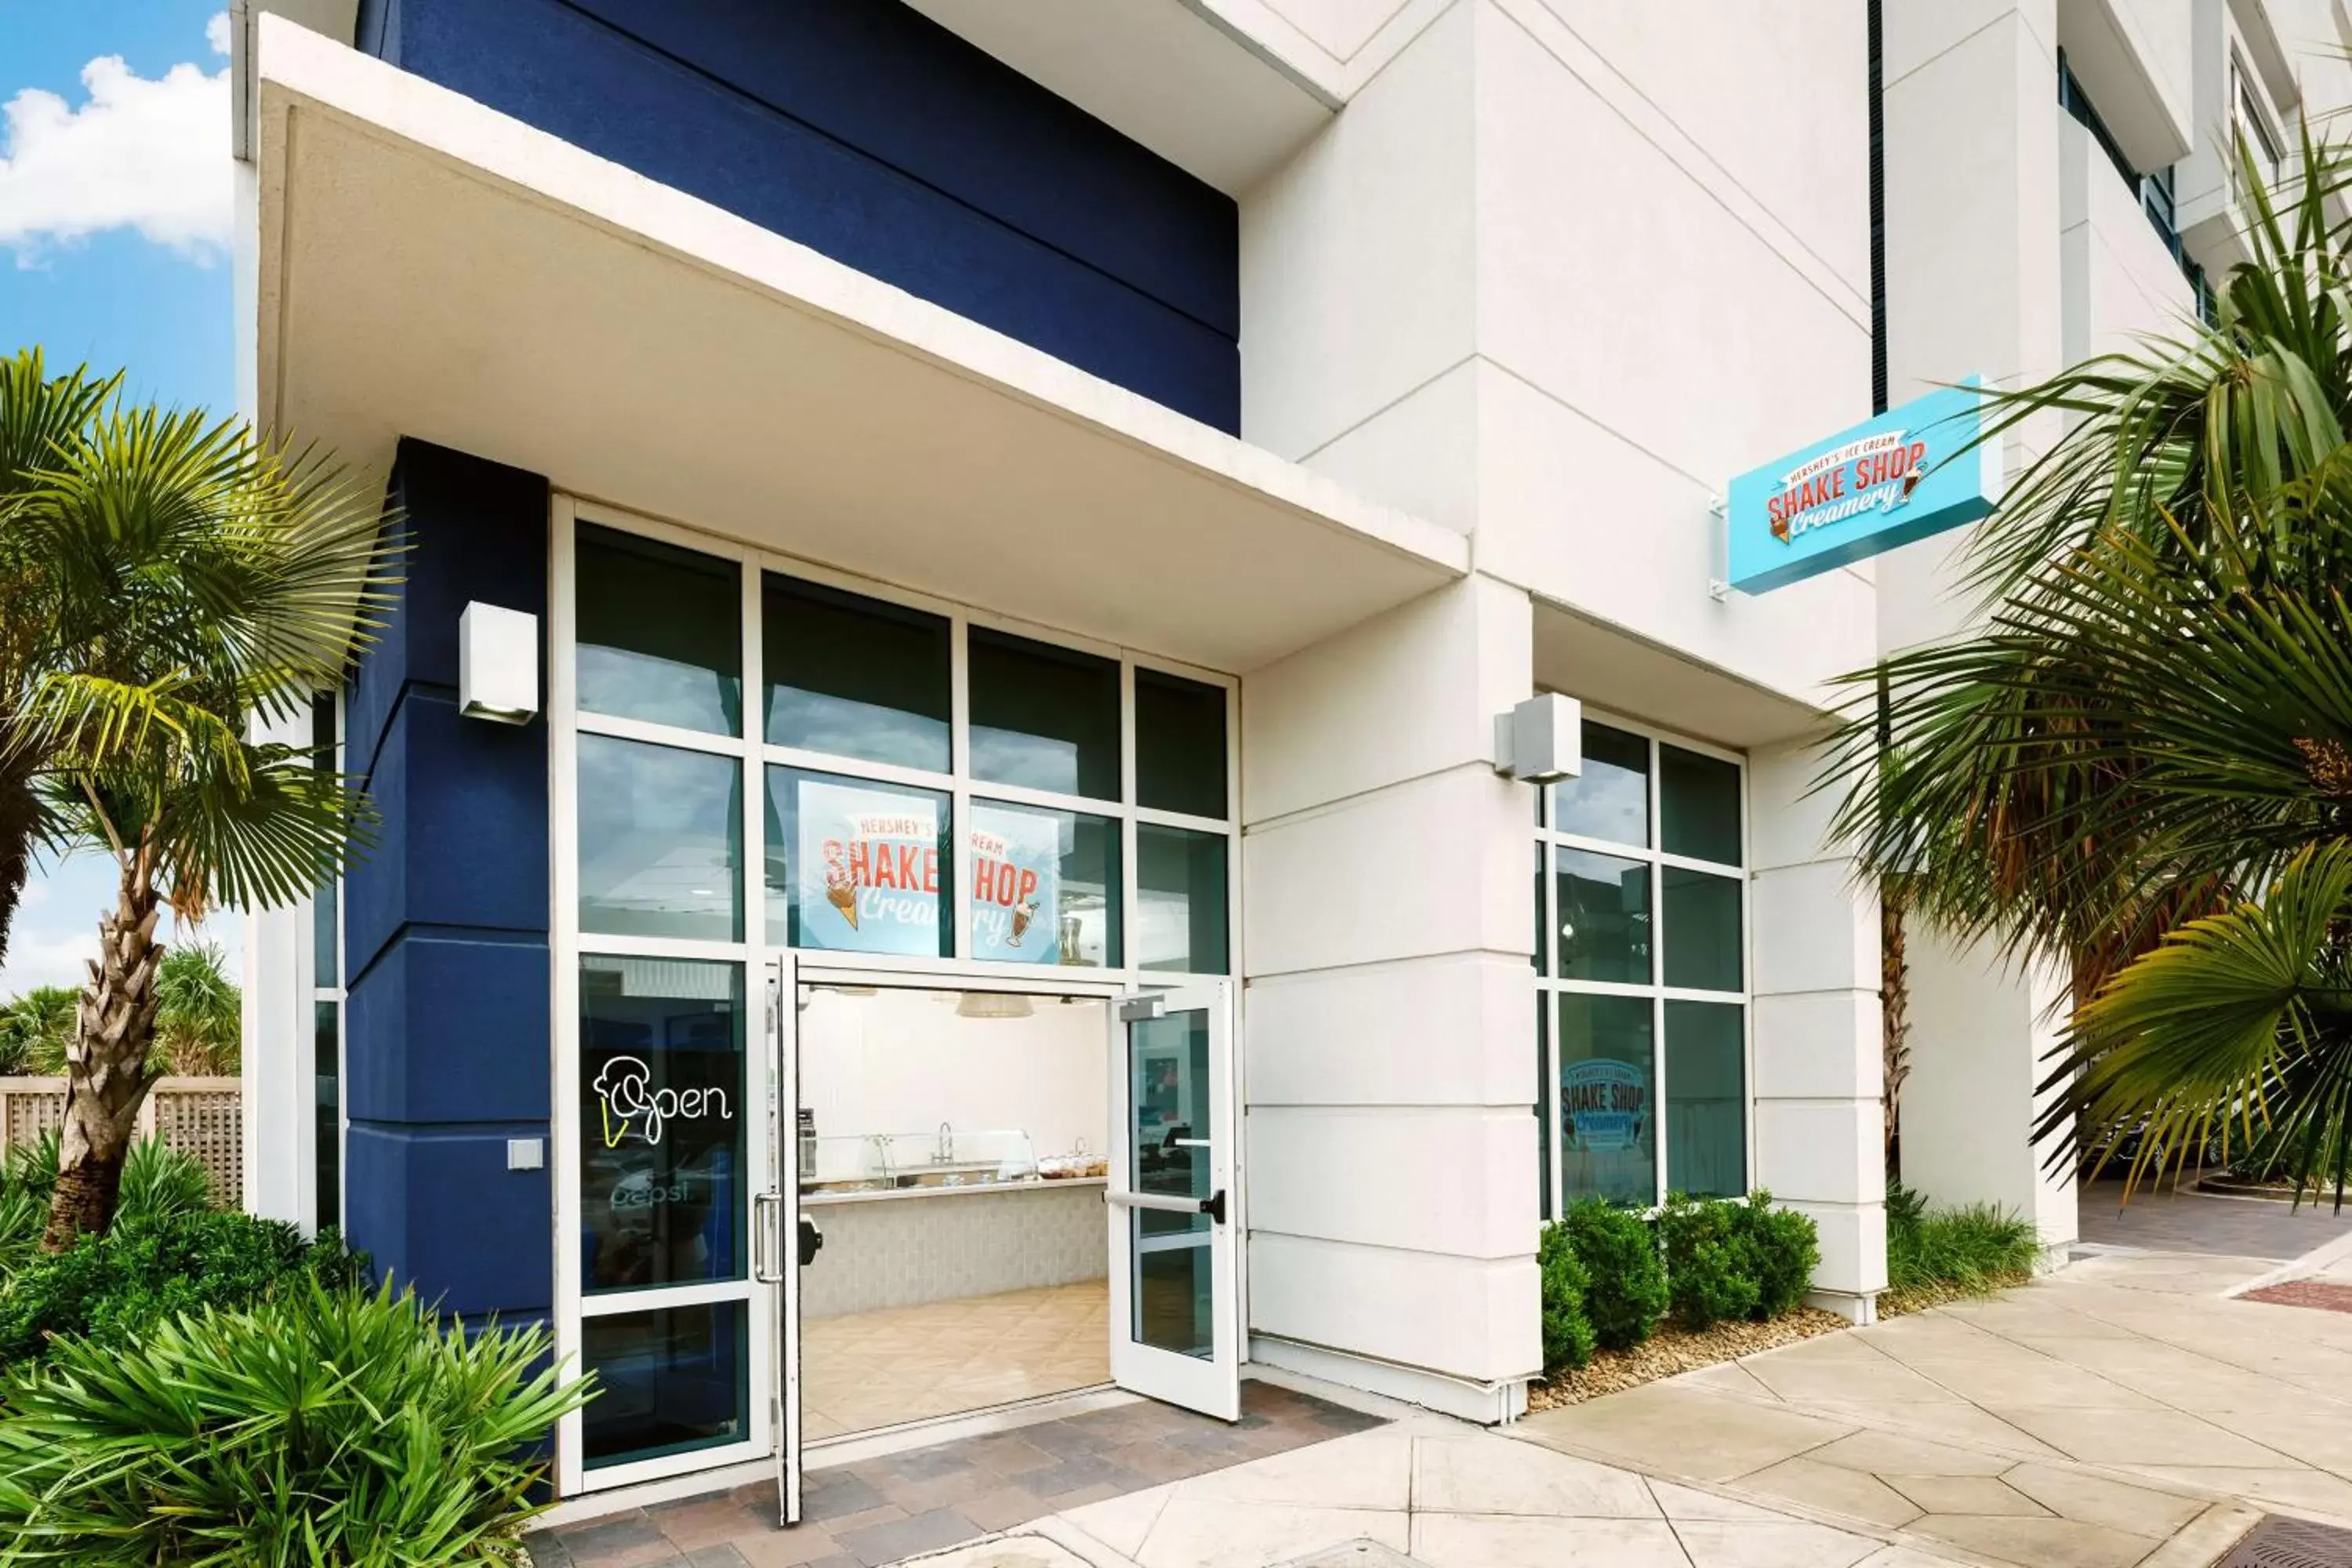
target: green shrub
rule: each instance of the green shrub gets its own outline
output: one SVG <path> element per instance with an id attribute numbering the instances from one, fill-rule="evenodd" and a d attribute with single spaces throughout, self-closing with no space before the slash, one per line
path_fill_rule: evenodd
<path id="1" fill-rule="evenodd" d="M 1758 1308 L 1761 1294 L 1748 1247 L 1733 1211 L 1743 1205 L 1677 1193 L 1670 1194 L 1658 1224 L 1672 1309 L 1681 1326 L 1696 1331 L 1720 1321 L 1746 1319 Z"/>
<path id="2" fill-rule="evenodd" d="M 1546 1376 L 1556 1376 L 1565 1369 L 1584 1367 L 1591 1360 L 1596 1338 L 1586 1310 L 1590 1282 L 1589 1273 L 1578 1257 L 1566 1226 L 1556 1223 L 1545 1226 L 1540 1236 L 1538 1257 L 1540 1280 L 1542 1352 Z"/>
<path id="3" fill-rule="evenodd" d="M 159 1139 L 152 1138 L 134 1143 L 127 1153 L 119 1194 L 116 1226 L 134 1226 L 202 1213 L 211 1208 L 210 1181 L 205 1166 L 194 1157 L 172 1150 Z M 15 1148 L 0 1166 L 0 1281 L 33 1259 L 47 1225 L 48 1204 L 56 1184 L 59 1140 L 54 1130 L 29 1143 Z"/>
<path id="4" fill-rule="evenodd" d="M 1760 1319 L 1777 1318 L 1800 1306 L 1820 1260 L 1818 1227 L 1811 1217 L 1794 1210 L 1774 1207 L 1769 1192 L 1759 1188 L 1744 1205 L 1731 1204 L 1734 1232 L 1746 1254 L 1748 1273 L 1756 1282 L 1759 1299 L 1754 1315 Z"/>
<path id="5" fill-rule="evenodd" d="M 84 1336 L 102 1344 L 128 1342 L 172 1315 L 206 1306 L 240 1307 L 257 1301 L 289 1280 L 315 1278 L 334 1285 L 355 1281 L 363 1265 L 330 1230 L 313 1246 L 291 1226 L 239 1214 L 169 1212 L 152 1217 L 126 1215 L 103 1235 L 83 1237 L 62 1254 L 31 1254 L 0 1287 L 0 1363 L 41 1357 L 58 1335 Z"/>
<path id="6" fill-rule="evenodd" d="M 2030 1278 L 2042 1249 L 2038 1232 L 2031 1222 L 1984 1205 L 1948 1210 L 1932 1210 L 1918 1194 L 1891 1184 L 1887 1194 L 1888 1232 L 1887 1258 L 1889 1286 L 1898 1291 L 1955 1290 L 1978 1294 Z"/>
<path id="7" fill-rule="evenodd" d="M 1646 1340 L 1669 1307 L 1668 1285 L 1651 1224 L 1640 1214 L 1596 1198 L 1585 1198 L 1570 1205 L 1555 1228 L 1562 1231 L 1588 1278 L 1583 1302 L 1584 1315 L 1600 1347 L 1626 1350 Z"/>
<path id="8" fill-rule="evenodd" d="M 314 1282 L 240 1310 L 210 1309 L 165 1321 L 127 1346 L 61 1341 L 49 1365 L 15 1373 L 0 1399 L 0 1561 L 124 1568 L 165 1563 L 292 1568 L 326 1565 L 509 1564 L 540 1469 L 532 1452 L 558 1418 L 592 1391 L 587 1380 L 559 1389 L 544 1331 L 446 1329 L 409 1293 L 328 1289 Z"/>

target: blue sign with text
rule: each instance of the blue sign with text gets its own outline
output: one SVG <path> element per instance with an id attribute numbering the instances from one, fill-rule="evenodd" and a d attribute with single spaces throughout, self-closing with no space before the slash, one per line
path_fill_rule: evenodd
<path id="1" fill-rule="evenodd" d="M 1759 594 L 1981 519 L 1993 510 L 2001 479 L 1998 439 L 1973 447 L 1980 429 L 1981 390 L 1974 380 L 1931 393 L 1733 479 L 1728 500 L 1728 582 L 1737 590 Z"/>

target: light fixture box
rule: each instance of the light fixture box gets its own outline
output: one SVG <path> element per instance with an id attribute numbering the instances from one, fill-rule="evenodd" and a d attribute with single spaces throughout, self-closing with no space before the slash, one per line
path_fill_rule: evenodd
<path id="1" fill-rule="evenodd" d="M 1542 693 L 1519 703 L 1496 719 L 1496 771 L 1517 781 L 1540 785 L 1580 775 L 1581 768 L 1581 711 L 1579 700 L 1555 693 Z"/>
<path id="2" fill-rule="evenodd" d="M 459 626 L 459 709 L 464 716 L 518 725 L 527 723 L 539 710 L 538 618 L 530 614 L 473 601 L 461 613 Z"/>

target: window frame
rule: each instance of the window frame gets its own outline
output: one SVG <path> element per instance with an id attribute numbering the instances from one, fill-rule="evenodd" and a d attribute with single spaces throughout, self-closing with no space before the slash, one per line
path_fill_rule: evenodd
<path id="1" fill-rule="evenodd" d="M 741 1301 L 748 1318 L 751 1417 L 745 1440 L 587 1468 L 576 1412 L 558 1427 L 560 1493 L 571 1497 L 765 1458 L 772 1451 L 773 1415 L 766 1399 L 778 1340 L 770 1291 L 752 1279 L 748 1257 L 740 1279 L 589 1294 L 583 1289 L 579 1247 L 580 961 L 585 956 L 698 959 L 739 965 L 746 982 L 746 1105 L 765 1106 L 764 1067 L 776 998 L 766 994 L 768 959 L 791 952 L 803 982 L 920 977 L 925 983 L 1045 994 L 1115 994 L 1237 974 L 1242 942 L 1238 678 L 913 591 L 558 491 L 551 499 L 547 719 L 549 723 L 553 1190 L 556 1354 L 577 1377 L 585 1320 L 670 1307 Z M 941 909 L 953 929 L 952 957 L 790 948 L 768 941 L 765 806 L 769 769 L 780 765 L 854 781 L 943 793 L 951 804 L 952 897 Z M 583 734 L 610 737 L 730 758 L 742 771 L 739 880 L 740 938 L 734 941 L 590 932 L 579 929 L 578 741 Z M 942 773 L 767 742 L 762 582 L 766 572 L 941 616 L 950 623 L 950 769 Z M 737 564 L 740 599 L 741 732 L 730 736 L 583 710 L 577 705 L 576 545 L 580 522 L 678 546 Z M 971 823 L 974 802 L 1077 812 L 1118 825 L 1122 966 L 1117 968 L 999 962 L 971 958 Z M 977 626 L 1111 659 L 1118 665 L 1120 790 L 1116 801 L 977 780 L 971 773 L 970 631 Z M 1219 834 L 1226 840 L 1225 967 L 1216 972 L 1146 970 L 1141 966 L 1139 824 Z M 1226 817 L 1211 819 L 1139 805 L 1135 671 L 1148 668 L 1225 691 Z M 748 1142 L 746 1191 L 766 1190 L 774 1154 L 755 1126 Z"/>
<path id="2" fill-rule="evenodd" d="M 1544 945 L 1530 963 L 1539 1017 L 1539 1116 L 1540 1215 L 1546 1221 L 1563 1214 L 1566 1202 L 1559 1085 L 1561 1043 L 1557 997 L 1570 994 L 1648 998 L 1652 1005 L 1653 1194 L 1647 1214 L 1662 1207 L 1668 1190 L 1666 1003 L 1694 1001 L 1739 1005 L 1742 1031 L 1743 1194 L 1754 1192 L 1756 1175 L 1754 1046 L 1753 812 L 1745 754 L 1602 710 L 1586 707 L 1582 719 L 1639 737 L 1647 743 L 1647 846 L 1629 845 L 1555 829 L 1551 787 L 1538 788 L 1534 837 L 1543 910 L 1537 938 Z M 1554 942 L 1559 925 L 1557 848 L 1579 850 L 1648 863 L 1651 920 L 1651 982 L 1647 984 L 1562 978 Z M 1667 867 L 1689 869 L 1735 880 L 1739 888 L 1741 983 L 1737 992 L 1666 985 L 1663 870 Z M 1739 863 L 1736 866 L 1663 850 L 1663 745 L 1730 763 L 1738 770 Z"/>
<path id="3" fill-rule="evenodd" d="M 349 1078 L 347 1054 L 349 969 L 345 931 L 348 910 L 343 877 L 339 871 L 313 891 L 304 910 L 298 957 L 310 1005 L 305 1010 L 298 1033 L 301 1079 L 308 1087 L 311 1117 L 299 1162 L 298 1176 L 303 1196 L 299 1213 L 306 1214 L 310 1236 L 329 1226 L 343 1230 L 348 1200 Z M 318 1008 L 329 1005 L 334 1009 L 336 1183 L 336 1213 L 320 1214 L 316 1088 L 319 1077 Z M 345 692 L 315 693 L 309 708 L 310 744 L 318 747 L 317 710 L 321 703 L 331 705 L 331 735 L 326 758 L 312 764 L 340 775 L 345 772 Z M 333 891 L 333 984 L 320 984 L 317 904 L 320 891 Z"/>

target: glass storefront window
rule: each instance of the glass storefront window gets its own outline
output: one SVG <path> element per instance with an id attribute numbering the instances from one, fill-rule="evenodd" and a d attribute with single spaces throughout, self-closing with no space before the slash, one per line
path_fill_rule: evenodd
<path id="1" fill-rule="evenodd" d="M 1568 1199 L 1598 1195 L 1611 1202 L 1645 1206 L 1655 1201 L 1654 1095 L 1654 1003 L 1647 997 L 1562 993 L 1558 997 L 1559 1082 L 1559 1092 L 1562 1192 Z"/>
<path id="2" fill-rule="evenodd" d="M 593 1468 L 744 1441 L 750 1436 L 748 1303 L 733 1300 L 587 1318 L 582 1324 L 582 1367 L 597 1377 L 599 1391 L 581 1416 L 584 1464 Z"/>
<path id="3" fill-rule="evenodd" d="M 1560 978 L 1630 984 L 1649 984 L 1651 975 L 1649 863 L 1562 847 L 1556 850 L 1558 968 Z"/>
<path id="4" fill-rule="evenodd" d="M 804 950 L 944 957 L 952 955 L 952 927 L 942 913 L 954 906 L 951 799 L 942 792 L 782 767 L 768 768 L 764 850 L 768 942 Z"/>
<path id="5" fill-rule="evenodd" d="M 1734 866 L 1741 862 L 1740 769 L 1734 763 L 1662 742 L 1660 749 L 1661 847 L 1668 853 Z"/>
<path id="6" fill-rule="evenodd" d="M 768 573 L 762 580 L 765 739 L 769 743 L 939 773 L 951 768 L 951 623 L 942 616 Z"/>
<path id="7" fill-rule="evenodd" d="M 1116 661 L 1023 637 L 974 626 L 968 639 L 971 775 L 978 780 L 1116 802 L 1121 797 L 1120 668 Z"/>
<path id="8" fill-rule="evenodd" d="M 574 556 L 577 706 L 587 711 L 731 736 L 740 733 L 741 605 L 739 567 L 734 563 L 625 532 L 582 523 Z"/>
<path id="9" fill-rule="evenodd" d="M 586 955 L 580 962 L 579 1155 L 583 1289 L 589 1293 L 743 1278 L 747 1127 L 744 981 L 741 966 L 716 962 Z"/>
<path id="10" fill-rule="evenodd" d="M 340 1003 L 321 999 L 314 1003 L 314 1226 L 322 1228 L 341 1225 L 341 1117 Z"/>
<path id="11" fill-rule="evenodd" d="M 1551 786 L 1553 829 L 1561 833 L 1640 847 L 1649 847 L 1649 795 L 1650 745 L 1647 739 L 1588 720 L 1581 728 L 1582 770 L 1579 777 Z"/>
<path id="12" fill-rule="evenodd" d="M 974 801 L 971 835 L 972 878 L 971 957 L 987 961 L 1090 967 L 1121 966 L 1119 826 L 1115 819 L 1049 808 Z"/>
<path id="13" fill-rule="evenodd" d="M 1647 1207 L 1673 1189 L 1731 1196 L 1747 1191 L 1744 770 L 1739 763 L 1612 724 L 1587 721 L 1583 775 L 1537 795 L 1535 985 L 1538 998 L 1540 1201 L 1546 1215 L 1582 1194 Z M 1575 840 L 1600 840 L 1622 851 L 1591 848 Z"/>
<path id="14" fill-rule="evenodd" d="M 1737 879 L 1665 865 L 1661 873 L 1664 921 L 1664 984 L 1675 987 L 1734 992 L 1742 988 L 1741 884 Z"/>
<path id="15" fill-rule="evenodd" d="M 1227 694 L 1224 689 L 1141 668 L 1135 672 L 1136 737 L 1138 802 L 1143 806 L 1203 817 L 1223 818 L 1227 815 Z"/>
<path id="16" fill-rule="evenodd" d="M 1746 1192 L 1746 1110 L 1744 1058 L 1744 1010 L 1739 1005 L 1673 999 L 1664 1001 L 1667 1173 L 1669 1189 L 1702 1195 L 1738 1196 Z"/>
<path id="17" fill-rule="evenodd" d="M 740 940 L 741 763 L 735 758 L 583 732 L 578 739 L 579 925 L 585 931 L 728 942 Z"/>
<path id="18" fill-rule="evenodd" d="M 1137 826 L 1139 967 L 1159 972 L 1223 973 L 1228 966 L 1228 840 L 1225 836 L 1143 823 Z"/>

